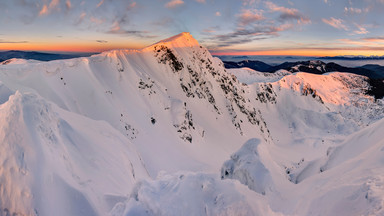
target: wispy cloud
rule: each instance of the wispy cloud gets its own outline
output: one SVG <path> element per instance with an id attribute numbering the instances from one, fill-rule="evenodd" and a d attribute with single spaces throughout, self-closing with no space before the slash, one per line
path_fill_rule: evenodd
<path id="1" fill-rule="evenodd" d="M 71 1 L 69 0 L 67 0 L 65 4 L 66 4 L 67 11 L 68 9 L 69 11 L 72 7 Z"/>
<path id="2" fill-rule="evenodd" d="M 242 9 L 238 15 L 236 15 L 237 19 L 236 28 L 231 32 L 223 34 L 214 34 L 217 32 L 213 29 L 204 29 L 203 33 L 210 35 L 208 41 L 210 41 L 211 49 L 229 47 L 236 45 L 249 43 L 253 41 L 268 39 L 274 37 L 278 37 L 280 32 L 295 28 L 295 27 L 310 23 L 310 19 L 300 13 L 297 9 L 278 6 L 270 1 L 262 3 L 265 5 L 266 10 L 256 9 Z M 253 1 L 249 0 L 242 1 L 244 7 L 257 3 L 261 5 L 262 1 L 257 0 Z M 269 16 L 274 13 L 279 13 L 277 20 L 273 16 Z"/>
<path id="3" fill-rule="evenodd" d="M 384 49 L 383 45 L 384 41 L 384 37 L 365 37 L 367 38 L 353 39 L 346 38 L 344 39 L 340 39 L 338 40 L 344 44 L 354 45 L 364 47 L 376 48 L 380 48 Z"/>
<path id="4" fill-rule="evenodd" d="M 118 34 L 122 35 L 133 36 L 145 38 L 153 38 L 157 37 L 157 36 L 149 34 L 151 33 L 147 31 L 133 30 L 128 30 L 121 28 L 119 22 L 115 22 L 109 31 L 108 31 L 105 33 L 112 34 Z"/>
<path id="5" fill-rule="evenodd" d="M 108 43 L 108 41 L 104 40 L 96 40 L 96 42 L 101 43 Z"/>
<path id="6" fill-rule="evenodd" d="M 383 43 L 384 43 L 384 36 L 379 36 L 381 37 L 371 37 L 363 38 L 362 40 L 370 42 Z"/>
<path id="7" fill-rule="evenodd" d="M 356 23 L 353 24 L 356 26 L 357 30 L 353 31 L 355 34 L 361 34 L 359 35 L 364 34 L 368 34 L 369 32 L 365 27 L 360 25 Z"/>
<path id="8" fill-rule="evenodd" d="M 380 48 L 384 49 L 384 48 L 382 45 L 383 42 L 384 44 L 384 38 L 383 38 L 377 37 L 379 38 L 370 38 L 352 39 L 347 38 L 343 39 L 340 39 L 338 40 L 344 44 L 358 46 L 363 47 L 376 48 Z"/>
<path id="9" fill-rule="evenodd" d="M 170 1 L 165 4 L 166 9 L 167 8 L 175 8 L 184 4 L 184 1 L 182 0 L 172 0 Z"/>
<path id="10" fill-rule="evenodd" d="M 44 15 L 48 13 L 48 6 L 47 5 L 43 5 L 43 6 L 39 13 L 40 16 Z"/>
<path id="11" fill-rule="evenodd" d="M 120 23 L 116 21 L 115 21 L 113 25 L 109 31 L 106 33 L 119 34 L 121 31 Z"/>
<path id="12" fill-rule="evenodd" d="M 128 7 L 128 10 L 136 7 L 137 5 L 137 3 L 136 2 L 132 2 Z"/>
<path id="13" fill-rule="evenodd" d="M 367 45 L 367 43 L 363 41 L 359 40 L 354 40 L 346 38 L 342 39 L 337 40 L 345 44 L 354 45 L 361 45 L 359 46 L 363 45 Z"/>
<path id="14" fill-rule="evenodd" d="M 167 26 L 175 22 L 174 21 L 172 18 L 168 17 L 163 17 L 165 18 L 162 18 L 158 20 L 151 22 L 151 25 L 158 26 Z"/>
<path id="15" fill-rule="evenodd" d="M 0 39 L 0 44 L 18 44 L 25 43 L 29 43 L 29 41 L 9 41 Z"/>
<path id="16" fill-rule="evenodd" d="M 90 19 L 91 22 L 98 25 L 102 24 L 106 21 L 105 20 L 97 18 L 98 17 L 91 16 Z"/>
<path id="17" fill-rule="evenodd" d="M 255 1 L 259 2 L 261 0 L 242 0 L 244 6 L 248 6 L 253 5 L 257 2 Z"/>
<path id="18" fill-rule="evenodd" d="M 48 4 L 50 5 L 44 4 L 39 13 L 39 16 L 41 16 L 49 14 L 53 11 L 52 10 L 58 9 L 58 6 L 60 2 L 60 0 L 53 0 Z"/>
<path id="19" fill-rule="evenodd" d="M 384 51 L 384 47 L 379 47 L 361 46 L 355 46 L 351 47 L 339 47 L 321 48 L 303 48 L 301 49 L 316 50 L 325 50 L 325 51 L 329 50 L 329 51 L 333 50 L 337 51 L 344 50 L 361 51 Z"/>
<path id="20" fill-rule="evenodd" d="M 206 3 L 206 0 L 196 0 L 196 2 L 201 3 Z"/>
<path id="21" fill-rule="evenodd" d="M 284 25 L 276 27 L 274 26 L 256 26 L 250 29 L 237 29 L 236 31 L 225 34 L 216 35 L 212 36 L 212 40 L 215 42 L 215 46 L 218 47 L 226 47 L 238 44 L 243 44 L 251 42 L 257 40 L 261 40 L 273 37 L 278 35 L 278 32 L 285 30 L 291 26 L 285 25 Z"/>
<path id="22" fill-rule="evenodd" d="M 203 29 L 203 33 L 209 34 L 217 32 L 219 29 L 220 31 L 220 27 L 218 26 L 213 26 L 215 27 L 211 27 L 209 28 Z"/>
<path id="23" fill-rule="evenodd" d="M 279 6 L 272 2 L 268 1 L 266 2 L 265 3 L 266 7 L 272 11 L 275 12 L 289 13 L 290 14 L 296 13 L 298 12 L 297 9 L 288 8 Z"/>
<path id="24" fill-rule="evenodd" d="M 323 18 L 322 21 L 327 24 L 335 28 L 344 30 L 348 31 L 349 28 L 344 24 L 344 20 L 340 19 L 337 19 L 333 17 L 329 18 L 331 19 L 327 19 Z"/>
<path id="25" fill-rule="evenodd" d="M 49 8 L 52 9 L 57 7 L 60 2 L 60 0 L 52 0 L 50 4 L 49 3 Z"/>
<path id="26" fill-rule="evenodd" d="M 219 16 L 217 17 L 221 16 L 221 14 L 218 10 L 215 14 L 215 16 Z"/>
<path id="27" fill-rule="evenodd" d="M 281 13 L 279 17 L 280 21 L 285 22 L 283 21 L 292 20 L 296 20 L 298 23 L 303 24 L 307 24 L 311 22 L 309 18 L 300 13 L 297 9 L 293 8 L 288 8 L 276 5 L 275 3 L 268 1 L 266 2 L 265 3 L 266 7 L 272 12 L 279 12 Z"/>
<path id="28" fill-rule="evenodd" d="M 346 7 L 345 6 L 344 11 L 345 13 L 350 14 L 357 14 L 368 13 L 370 10 L 371 9 L 367 7 L 367 8 L 360 9 L 362 8 L 360 8 Z"/>
<path id="29" fill-rule="evenodd" d="M 96 8 L 98 8 L 102 5 L 104 4 L 104 0 L 101 0 L 96 6 Z"/>
<path id="30" fill-rule="evenodd" d="M 77 25 L 81 24 L 84 20 L 87 14 L 86 12 L 82 12 L 79 16 L 75 21 L 75 25 Z"/>
<path id="31" fill-rule="evenodd" d="M 131 26 L 131 15 L 134 14 L 138 7 L 138 3 L 136 1 L 128 0 L 100 0 L 96 7 L 92 9 L 87 11 L 88 13 L 89 19 L 85 19 L 90 23 L 86 23 L 98 29 L 104 28 L 103 32 L 119 34 L 120 33 L 124 34 L 124 29 L 128 28 L 128 26 Z M 112 26 L 108 29 L 107 25 Z"/>
<path id="32" fill-rule="evenodd" d="M 261 10 L 255 10 L 257 9 L 252 10 L 248 9 L 244 9 L 240 15 L 238 15 L 239 19 L 239 25 L 241 26 L 245 26 L 258 21 L 264 20 L 265 18 L 263 15 Z"/>

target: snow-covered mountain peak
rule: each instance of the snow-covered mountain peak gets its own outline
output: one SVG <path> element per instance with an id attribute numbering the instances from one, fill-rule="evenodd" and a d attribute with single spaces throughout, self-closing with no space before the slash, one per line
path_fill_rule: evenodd
<path id="1" fill-rule="evenodd" d="M 167 39 L 162 40 L 146 48 L 150 48 L 159 45 L 164 45 L 170 48 L 175 47 L 181 47 L 179 48 L 186 47 L 194 47 L 199 46 L 199 44 L 197 40 L 188 32 L 183 32 L 179 34 L 171 37 Z"/>
<path id="2" fill-rule="evenodd" d="M 39 62 L 35 60 L 30 60 L 15 58 L 11 58 L 13 59 L 9 59 L 2 62 L 0 62 L 0 65 L 12 65 L 10 64 L 15 65 L 20 65 L 28 63 Z"/>
<path id="3" fill-rule="evenodd" d="M 119 56 L 126 55 L 128 55 L 138 53 L 151 53 L 160 49 L 178 49 L 178 50 L 187 54 L 193 52 L 188 52 L 191 50 L 185 50 L 185 48 L 202 48 L 199 44 L 197 40 L 188 32 L 183 32 L 181 33 L 166 39 L 157 42 L 153 44 L 143 48 L 139 49 L 118 49 L 106 51 L 100 54 L 102 56 L 106 56 L 112 58 Z"/>

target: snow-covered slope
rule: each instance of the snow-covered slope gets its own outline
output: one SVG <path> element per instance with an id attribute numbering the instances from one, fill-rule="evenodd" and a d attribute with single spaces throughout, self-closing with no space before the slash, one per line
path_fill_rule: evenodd
<path id="1" fill-rule="evenodd" d="M 284 70 L 281 70 L 277 71 L 274 73 L 260 72 L 253 70 L 249 68 L 241 68 L 239 69 L 228 69 L 227 72 L 233 75 L 235 75 L 238 80 L 243 83 L 248 84 L 252 84 L 256 82 L 275 82 L 279 80 L 283 77 L 292 73 Z"/>
<path id="2" fill-rule="evenodd" d="M 230 73 L 238 75 L 243 82 L 250 84 L 251 91 L 255 94 L 260 108 L 273 140 L 272 144 L 261 143 L 253 146 L 248 142 L 237 152 L 231 156 L 231 160 L 223 164 L 222 171 L 222 177 L 227 178 L 237 179 L 259 193 L 258 186 L 266 176 L 272 176 L 272 191 L 271 186 L 261 187 L 272 192 L 266 192 L 266 196 L 273 210 L 289 215 L 378 215 L 383 214 L 382 209 L 384 193 L 378 188 L 382 188 L 380 180 L 384 170 L 375 168 L 381 166 L 378 160 L 369 158 L 369 153 L 359 154 L 370 150 L 375 146 L 378 153 L 384 146 L 383 135 L 379 135 L 384 111 L 383 100 L 366 94 L 370 87 L 365 77 L 347 73 L 332 73 L 321 75 L 303 73 L 287 74 L 283 76 L 276 74 L 268 75 L 277 78 L 276 80 L 260 79 L 260 72 L 249 72 L 246 77 L 243 72 L 238 69 L 229 69 Z M 367 193 L 375 194 L 372 199 L 364 198 Z M 350 164 L 350 160 L 364 164 L 357 167 L 357 164 Z M 293 183 L 287 185 L 286 180 Z M 380 123 L 373 123 L 379 120 Z M 280 172 L 285 169 L 285 173 Z"/>
<path id="3" fill-rule="evenodd" d="M 265 146 L 257 145 L 258 141 L 249 141 L 237 152 L 231 156 L 230 163 L 225 163 L 222 170 L 223 177 L 237 179 L 259 194 L 259 187 L 262 186 L 265 197 L 273 211 L 281 212 L 285 215 L 383 215 L 384 194 L 383 163 L 384 145 L 382 132 L 384 128 L 384 120 L 380 121 L 366 128 L 347 137 L 338 147 L 329 149 L 326 154 L 320 159 L 308 162 L 301 160 L 295 166 L 299 167 L 307 163 L 296 177 L 296 182 L 288 185 L 286 179 L 279 176 L 274 162 Z M 263 186 L 264 180 L 272 175 L 272 180 Z M 259 160 L 262 155 L 268 160 Z M 287 156 L 293 152 L 284 151 Z"/>
<path id="4" fill-rule="evenodd" d="M 102 185 L 98 187 L 104 193 L 96 194 L 81 191 L 89 205 L 89 210 L 102 215 L 113 208 L 101 208 L 99 202 L 108 202 L 106 197 L 128 195 L 133 188 L 129 180 L 133 175 L 127 171 L 133 169 L 148 172 L 148 176 L 139 176 L 134 182 L 138 181 L 141 177 L 155 178 L 161 170 L 171 174 L 183 170 L 216 173 L 222 163 L 239 145 L 232 144 L 246 142 L 246 133 L 264 139 L 268 139 L 268 133 L 264 122 L 256 107 L 247 100 L 242 85 L 234 78 L 225 73 L 221 62 L 213 58 L 205 48 L 201 47 L 189 33 L 183 33 L 140 50 L 119 50 L 107 52 L 92 57 L 50 62 L 30 62 L 23 64 L 11 64 L 0 66 L 0 76 L 4 106 L 10 102 L 7 96 L 31 94 L 56 108 L 44 111 L 50 115 L 64 111 L 74 116 L 56 117 L 77 126 L 62 126 L 50 118 L 41 124 L 46 128 L 43 133 L 52 133 L 63 130 L 52 142 L 64 148 L 72 146 L 86 145 L 85 149 L 75 154 L 94 157 L 98 160 L 115 159 L 117 165 L 126 166 L 117 174 L 109 173 L 96 165 L 88 169 L 94 176 L 79 170 L 85 176 L 79 181 L 74 173 L 64 180 L 71 188 L 77 188 L 73 182 L 94 181 L 97 177 L 106 182 L 109 177 L 115 178 L 113 187 L 122 188 L 118 192 Z M 7 187 L 1 200 L 8 201 L 4 205 L 4 211 L 26 213 L 37 211 L 41 215 L 49 215 L 49 205 L 40 205 L 36 199 L 50 199 L 39 190 L 30 192 L 29 205 L 15 206 L 21 195 L 17 195 L 17 184 L 13 187 Z M 51 167 L 40 166 L 41 172 L 30 171 L 30 181 L 39 181 L 47 176 L 56 176 L 54 172 L 65 172 L 66 166 L 49 163 Z M 38 148 L 32 148 L 29 153 L 24 148 L 33 145 L 43 146 L 41 151 L 47 151 L 43 141 L 39 140 L 25 140 L 20 150 L 24 155 L 37 154 Z M 27 130 L 35 128 L 35 122 L 29 123 L 22 119 L 18 122 L 26 131 L 16 130 L 20 137 L 24 137 Z M 39 166 L 40 162 L 34 157 L 27 162 Z M 85 162 L 68 159 L 69 163 L 79 165 Z M 59 200 L 54 202 L 64 208 L 68 203 Z M 131 157 L 139 158 L 140 163 L 128 162 Z M 2 112 L 5 118 L 15 119 L 8 112 Z M 13 146 L 12 140 L 5 140 L 2 144 Z M 127 156 L 123 162 L 125 150 L 135 156 Z M 17 182 L 11 175 L 3 174 L 13 182 Z M 61 182 L 57 190 L 67 190 Z M 95 126 L 93 132 L 82 131 Z M 114 145 L 126 145 L 123 150 Z M 81 157 L 69 152 L 69 157 Z M 74 134 L 75 138 L 67 138 L 68 134 Z M 16 176 L 22 182 L 25 176 Z M 56 149 L 58 154 L 66 149 Z M 8 137 L 9 129 L 3 135 Z M 36 131 L 28 132 L 34 136 Z M 4 122 L 4 127 L 10 124 Z M 261 128 L 265 133 L 259 133 Z M 101 139 L 102 134 L 107 137 Z M 104 143 L 104 148 L 99 147 Z M 115 170 L 111 164 L 111 170 Z"/>
<path id="5" fill-rule="evenodd" d="M 153 177 L 166 166 L 169 171 L 177 171 L 181 169 L 199 169 L 207 166 L 207 160 L 211 160 L 210 154 L 201 155 L 200 147 L 215 149 L 221 156 L 220 151 L 226 155 L 236 149 L 225 143 L 245 140 L 241 134 L 249 133 L 259 127 L 264 127 L 261 117 L 250 103 L 244 99 L 243 87 L 233 78 L 225 73 L 220 61 L 213 59 L 207 50 L 199 45 L 187 32 L 169 39 L 158 43 L 141 50 L 118 50 L 108 52 L 88 58 L 84 58 L 62 61 L 54 61 L 46 63 L 34 63 L 22 65 L 6 65 L 1 68 L 0 78 L 9 88 L 23 92 L 33 92 L 54 103 L 63 109 L 97 120 L 102 120 L 107 122 L 137 145 L 144 158 L 148 161 L 153 161 L 147 168 Z M 228 133 L 229 140 L 217 135 L 223 132 Z M 180 162 L 176 165 L 171 158 Z M 185 160 L 187 154 L 191 160 Z M 216 145 L 222 145 L 218 150 Z M 219 160 L 214 160 L 219 164 Z M 153 157 L 154 152 L 157 156 Z"/>
<path id="6" fill-rule="evenodd" d="M 321 181 L 332 181 L 344 176 L 327 174 L 343 168 L 348 173 L 353 167 L 346 166 L 344 160 L 353 160 L 363 156 L 359 154 L 343 157 L 350 151 L 346 140 L 351 136 L 359 136 L 362 130 L 373 130 L 382 124 L 371 124 L 383 117 L 381 101 L 364 94 L 367 87 L 363 77 L 336 73 L 321 76 L 302 73 L 291 74 L 283 71 L 268 75 L 243 69 L 227 71 L 220 60 L 215 58 L 188 33 L 182 33 L 140 50 L 115 50 L 85 58 L 44 62 L 14 60 L 8 64 L 0 66 L 0 131 L 1 141 L 0 163 L 0 215 L 14 214 L 29 215 L 231 215 L 308 215 L 314 208 L 313 215 L 322 214 L 321 206 L 325 209 L 334 187 L 341 190 L 350 181 L 365 181 L 361 179 L 349 179 L 321 189 L 327 193 L 322 196 L 310 192 L 310 187 Z M 354 203 L 362 214 L 379 210 L 374 206 L 383 200 L 379 190 L 375 188 L 374 204 Z M 372 159 L 372 163 L 361 166 L 360 170 L 378 165 L 379 161 Z M 373 144 L 381 137 L 378 132 L 376 140 L 364 138 L 378 148 L 382 143 Z M 335 196 L 333 202 L 343 202 L 343 198 Z M 322 198 L 319 207 L 311 202 Z M 325 213 L 338 212 L 331 210 Z"/>
<path id="7" fill-rule="evenodd" d="M 91 215 L 97 212 L 107 213 L 111 204 L 109 200 L 118 199 L 130 192 L 129 187 L 119 187 L 124 184 L 132 187 L 137 180 L 147 178 L 148 175 L 139 155 L 130 141 L 115 129 L 105 122 L 97 121 L 65 111 L 51 104 L 44 99 L 32 93 L 21 93 L 17 91 L 9 97 L 9 100 L 0 106 L 1 113 L 0 117 L 1 161 L 1 172 L 0 179 L 1 185 L 0 204 L 4 213 L 34 215 Z"/>

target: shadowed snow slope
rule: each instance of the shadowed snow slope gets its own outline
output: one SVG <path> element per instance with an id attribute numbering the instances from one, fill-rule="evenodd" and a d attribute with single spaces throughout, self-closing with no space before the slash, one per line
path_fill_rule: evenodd
<path id="1" fill-rule="evenodd" d="M 106 213 L 108 208 L 107 200 L 102 199 L 109 194 L 119 196 L 125 195 L 130 191 L 126 188 L 120 188 L 119 185 L 124 184 L 133 185 L 136 180 L 148 177 L 146 170 L 130 141 L 120 133 L 104 122 L 97 121 L 65 111 L 48 103 L 43 99 L 31 93 L 22 93 L 16 92 L 7 102 L 1 105 L 0 129 L 1 145 L 1 183 L 2 187 L 0 205 L 12 213 L 48 215 L 66 215 L 93 214 L 97 211 Z"/>
<path id="2" fill-rule="evenodd" d="M 183 33 L 139 50 L 114 50 L 90 57 L 46 62 L 14 60 L 8 64 L 0 66 L 0 156 L 0 215 L 217 215 L 304 215 L 343 214 L 353 215 L 382 213 L 379 207 L 383 202 L 381 170 L 367 171 L 381 166 L 379 153 L 383 147 L 380 131 L 383 113 L 383 102 L 365 94 L 369 86 L 364 77 L 342 73 L 315 75 L 282 71 L 266 75 L 254 71 L 226 70 L 220 60 L 215 58 L 188 33 Z M 354 206 L 354 210 L 343 210 L 338 206 Z M 378 155 L 367 160 L 369 153 Z"/>

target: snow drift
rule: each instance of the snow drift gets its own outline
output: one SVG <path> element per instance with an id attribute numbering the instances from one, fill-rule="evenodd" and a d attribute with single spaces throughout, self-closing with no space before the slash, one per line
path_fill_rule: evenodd
<path id="1" fill-rule="evenodd" d="M 241 147 L 242 148 L 231 156 L 231 160 L 226 161 L 223 166 L 221 170 L 221 178 L 223 179 L 227 178 L 240 180 L 239 181 L 247 186 L 252 190 L 264 195 L 271 190 L 273 185 L 273 181 L 269 172 L 264 165 L 260 160 L 259 155 L 257 148 L 261 141 L 256 139 L 250 139 Z"/>

